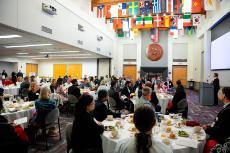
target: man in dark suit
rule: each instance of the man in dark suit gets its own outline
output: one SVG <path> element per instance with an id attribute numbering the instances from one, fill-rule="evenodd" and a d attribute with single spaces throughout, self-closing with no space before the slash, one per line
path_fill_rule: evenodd
<path id="1" fill-rule="evenodd" d="M 218 75 L 218 73 L 214 73 L 214 78 L 213 82 L 214 90 L 214 105 L 218 105 L 218 92 L 220 88 L 219 80 Z"/>
<path id="2" fill-rule="evenodd" d="M 121 91 L 121 95 L 123 95 L 127 98 L 122 99 L 126 102 L 125 103 L 126 109 L 130 111 L 130 112 L 134 112 L 134 105 L 130 99 L 131 97 L 130 93 L 131 94 L 132 93 L 132 89 L 131 86 L 132 88 L 132 83 L 130 81 L 126 81 L 125 86 Z"/>
<path id="3" fill-rule="evenodd" d="M 219 143 L 223 144 L 226 141 L 224 140 L 230 137 L 230 87 L 224 87 L 223 89 L 219 90 L 218 96 L 219 100 L 223 101 L 224 103 L 224 107 L 218 114 L 215 121 L 212 125 L 211 127 L 206 128 L 206 132 L 210 137 L 210 139 L 214 139 L 215 140 Z"/>
<path id="4" fill-rule="evenodd" d="M 107 115 L 113 115 L 113 117 L 120 117 L 120 113 L 115 113 L 110 110 L 110 107 L 108 101 L 108 94 L 106 90 L 99 90 L 98 95 L 98 100 L 96 100 L 96 103 L 94 111 L 94 116 L 96 120 L 101 122 L 107 118 Z"/>

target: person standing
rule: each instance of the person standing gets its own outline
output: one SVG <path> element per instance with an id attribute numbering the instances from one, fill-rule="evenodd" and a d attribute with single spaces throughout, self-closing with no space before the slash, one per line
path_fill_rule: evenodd
<path id="1" fill-rule="evenodd" d="M 218 105 L 218 92 L 220 88 L 219 80 L 218 75 L 218 73 L 214 73 L 214 78 L 213 82 L 214 90 L 214 104 L 215 106 Z"/>
<path id="2" fill-rule="evenodd" d="M 7 78 L 8 75 L 4 69 L 2 72 L 2 78 L 3 80 Z"/>

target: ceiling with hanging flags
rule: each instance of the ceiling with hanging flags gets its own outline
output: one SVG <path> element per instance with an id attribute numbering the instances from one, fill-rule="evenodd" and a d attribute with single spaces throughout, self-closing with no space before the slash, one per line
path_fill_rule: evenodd
<path id="1" fill-rule="evenodd" d="M 176 38 L 180 35 L 191 35 L 196 32 L 196 28 L 201 22 L 201 16 L 205 14 L 205 10 L 213 10 L 209 7 L 215 7 L 215 0 L 134 0 L 92 0 L 92 7 L 97 7 L 97 18 L 104 18 L 107 23 L 112 24 L 113 29 L 117 33 L 117 37 L 133 37 L 138 34 L 138 31 L 143 30 L 150 29 L 153 35 L 159 34 L 159 30 L 169 30 L 169 35 Z M 153 28 L 156 30 L 151 30 Z"/>

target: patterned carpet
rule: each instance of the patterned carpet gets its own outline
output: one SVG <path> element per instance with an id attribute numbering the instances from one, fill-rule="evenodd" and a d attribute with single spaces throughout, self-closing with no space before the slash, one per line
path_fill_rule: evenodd
<path id="1" fill-rule="evenodd" d="M 217 114 L 222 108 L 223 104 L 221 104 L 218 106 L 203 106 L 199 104 L 199 94 L 196 92 L 187 90 L 187 98 L 189 105 L 189 119 L 194 120 L 199 122 L 203 125 L 212 123 L 215 118 Z M 66 148 L 65 131 L 64 131 L 67 124 L 72 123 L 73 117 L 68 117 L 64 114 L 61 114 L 60 120 L 61 122 L 61 127 L 62 139 L 63 140 L 59 141 L 59 136 L 49 138 L 48 141 L 49 146 L 49 150 L 47 151 L 44 150 L 44 143 L 42 142 L 38 142 L 37 145 L 34 145 L 29 148 L 29 153 L 66 153 Z"/>

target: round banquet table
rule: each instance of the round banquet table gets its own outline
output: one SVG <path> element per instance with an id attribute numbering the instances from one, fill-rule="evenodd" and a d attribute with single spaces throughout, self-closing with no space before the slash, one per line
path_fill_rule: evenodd
<path id="1" fill-rule="evenodd" d="M 16 96 L 17 95 L 19 95 L 19 88 L 21 87 L 17 86 L 13 86 L 9 87 L 4 87 L 4 94 L 8 94 Z"/>
<path id="2" fill-rule="evenodd" d="M 33 115 L 36 111 L 36 109 L 35 108 L 31 108 L 31 109 L 16 111 L 18 112 L 12 112 L 2 113 L 1 115 L 5 117 L 8 121 L 9 123 L 13 123 L 14 121 L 15 120 L 20 119 L 26 117 L 27 117 L 27 122 L 20 125 L 24 128 L 27 127 L 28 124 L 30 119 L 31 119 Z"/>
<path id="3" fill-rule="evenodd" d="M 120 120 L 124 127 L 119 129 L 118 128 L 119 137 L 115 139 L 113 138 L 111 138 L 111 132 L 109 131 L 105 131 L 101 137 L 102 137 L 102 139 L 103 153 L 114 153 L 114 151 L 118 143 L 121 143 L 127 141 L 130 137 L 134 137 L 134 136 L 129 130 L 129 128 L 133 125 L 130 123 L 125 119 L 126 120 L 119 119 L 115 119 L 112 121 L 106 121 L 108 120 L 103 121 L 103 125 L 106 126 L 115 126 L 117 120 Z M 191 147 L 183 146 L 178 144 L 177 141 L 181 141 L 190 139 L 193 140 L 191 138 L 186 138 L 178 137 L 177 135 L 177 139 L 170 139 L 170 143 L 169 148 L 170 146 L 173 152 L 174 153 L 203 153 L 203 149 L 206 142 L 205 140 L 206 136 L 205 132 L 203 130 L 202 133 L 203 141 L 194 140 L 192 141 L 195 141 L 196 147 Z M 156 140 L 161 142 L 162 141 L 161 136 L 162 133 L 166 133 L 164 129 L 166 128 L 162 125 L 161 127 L 155 127 L 153 130 L 153 136 Z M 184 127 L 181 129 L 184 130 L 190 134 L 190 136 L 193 135 L 193 128 L 191 127 Z M 180 129 L 175 128 L 177 127 L 172 127 L 172 131 L 173 129 L 174 133 L 177 133 L 178 130 L 182 130 Z M 158 133 L 156 133 L 156 129 L 158 128 Z"/>
<path id="4" fill-rule="evenodd" d="M 165 114 L 166 112 L 167 107 L 169 102 L 170 101 L 174 98 L 172 97 L 174 96 L 163 93 L 158 93 L 156 94 L 157 96 L 159 101 L 160 107 L 161 105 L 161 110 L 162 114 Z"/>

